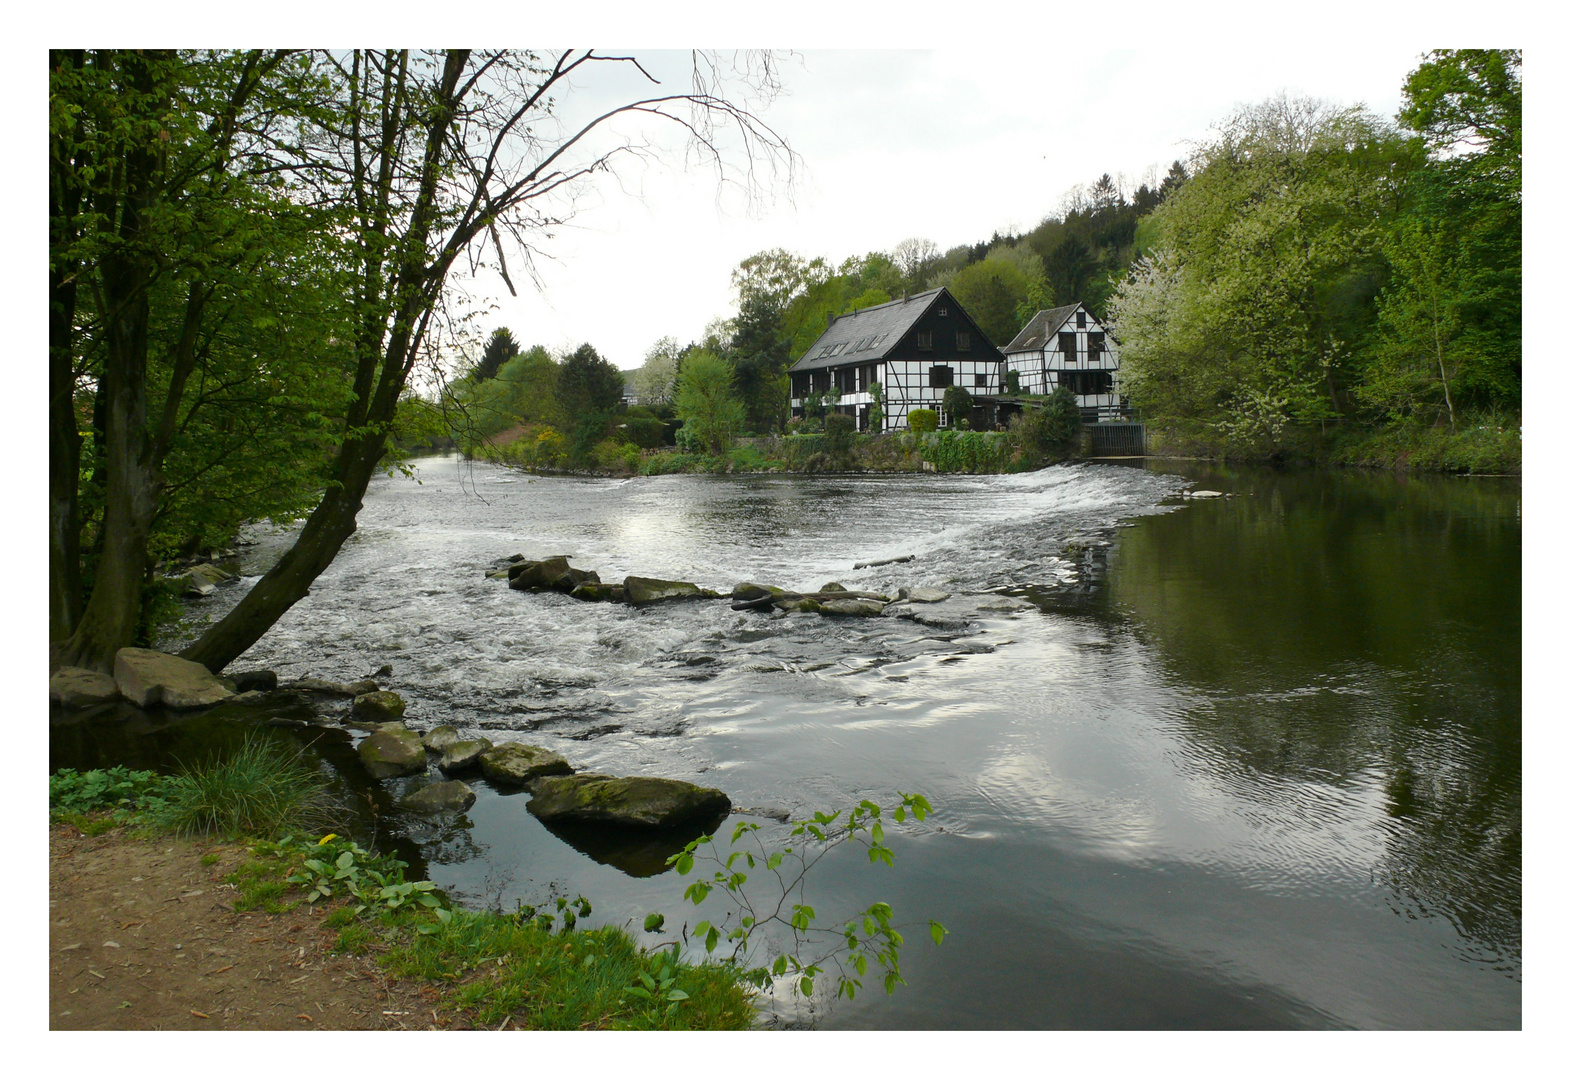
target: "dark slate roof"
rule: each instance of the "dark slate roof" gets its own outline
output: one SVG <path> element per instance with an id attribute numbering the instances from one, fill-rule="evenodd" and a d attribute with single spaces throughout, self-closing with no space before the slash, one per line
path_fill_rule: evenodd
<path id="1" fill-rule="evenodd" d="M 1015 352 L 1032 351 L 1043 348 L 1044 343 L 1059 330 L 1074 312 L 1082 306 L 1078 303 L 1040 311 L 1027 323 L 1003 350 L 1006 354 Z"/>
<path id="2" fill-rule="evenodd" d="M 879 360 L 903 338 L 922 315 L 946 289 L 938 288 L 839 316 L 789 370 L 795 372 L 808 371 L 838 366 L 848 363 L 867 363 Z M 959 307 L 950 295 L 949 302 Z"/>

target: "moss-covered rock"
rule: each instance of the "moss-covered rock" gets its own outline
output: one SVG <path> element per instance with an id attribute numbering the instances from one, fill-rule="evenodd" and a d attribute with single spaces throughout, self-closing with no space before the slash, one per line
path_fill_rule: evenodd
<path id="1" fill-rule="evenodd" d="M 797 597 L 786 599 L 778 599 L 774 602 L 774 606 L 781 610 L 789 612 L 814 613 L 820 611 L 820 603 L 811 597 Z"/>
<path id="2" fill-rule="evenodd" d="M 372 776 L 379 779 L 423 773 L 427 766 L 426 750 L 417 734 L 395 724 L 380 728 L 361 742 L 358 748 L 358 754 Z"/>
<path id="3" fill-rule="evenodd" d="M 832 581 L 819 586 L 818 592 L 845 592 L 849 591 L 844 585 L 838 582 Z"/>
<path id="4" fill-rule="evenodd" d="M 535 781 L 528 810 L 543 822 L 574 822 L 647 828 L 666 828 L 693 821 L 719 817 L 730 811 L 731 799 L 718 789 L 701 787 L 684 781 L 651 777 L 616 777 L 599 774 L 583 774 L 564 777 L 548 777 Z"/>
<path id="5" fill-rule="evenodd" d="M 537 746 L 531 746 L 509 741 L 479 754 L 480 766 L 487 779 L 503 784 L 520 786 L 543 776 L 571 774 L 573 770 L 570 764 L 559 754 Z"/>
<path id="6" fill-rule="evenodd" d="M 431 729 L 422 736 L 422 743 L 425 749 L 437 753 L 443 753 L 453 744 L 461 740 L 461 735 L 454 726 L 444 724 Z"/>
<path id="7" fill-rule="evenodd" d="M 785 590 L 772 586 L 767 586 L 750 582 L 741 582 L 734 586 L 731 592 L 731 599 L 736 602 L 749 602 L 782 595 Z"/>
<path id="8" fill-rule="evenodd" d="M 379 690 L 354 697 L 350 714 L 357 720 L 367 723 L 393 723 L 401 720 L 405 711 L 405 701 L 396 692 Z"/>
<path id="9" fill-rule="evenodd" d="M 597 581 L 583 581 L 571 590 L 570 595 L 574 598 L 586 601 L 603 602 L 621 602 L 624 597 L 624 590 L 622 585 L 616 584 L 604 584 Z"/>
<path id="10" fill-rule="evenodd" d="M 554 582 L 570 570 L 567 558 L 563 556 L 553 556 L 542 560 L 520 562 L 508 568 L 509 584 L 510 588 L 524 590 L 550 587 Z"/>
<path id="11" fill-rule="evenodd" d="M 716 598 L 719 594 L 711 590 L 701 589 L 695 583 L 629 576 L 623 582 L 624 598 L 628 603 L 641 604 L 671 599 L 692 598 Z"/>
<path id="12" fill-rule="evenodd" d="M 473 789 L 461 781 L 446 780 L 429 784 L 401 799 L 399 804 L 408 809 L 423 813 L 450 811 L 462 812 L 472 806 L 477 796 Z"/>
<path id="13" fill-rule="evenodd" d="M 438 766 L 445 774 L 480 768 L 480 756 L 494 747 L 491 741 L 483 737 L 475 740 L 462 740 L 451 743 L 444 750 Z"/>

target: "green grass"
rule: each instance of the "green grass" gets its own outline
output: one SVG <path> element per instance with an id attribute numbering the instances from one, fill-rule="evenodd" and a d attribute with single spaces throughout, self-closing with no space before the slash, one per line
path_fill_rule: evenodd
<path id="1" fill-rule="evenodd" d="M 622 929 L 612 926 L 552 933 L 531 920 L 490 912 L 454 911 L 447 924 L 437 924 L 426 912 L 390 913 L 378 917 L 381 924 L 395 931 L 394 947 L 380 959 L 390 973 L 453 986 L 448 1001 L 470 1012 L 477 1025 L 493 1027 L 508 1019 L 512 1026 L 530 1029 L 716 1030 L 748 1028 L 755 1017 L 751 995 L 728 966 L 672 963 L 667 952 L 645 953 Z M 679 1000 L 650 1000 L 629 991 L 642 984 L 641 973 L 656 981 L 668 964 L 672 988 L 687 996 Z M 369 941 L 375 931 L 345 926 L 340 941 Z"/>
<path id="2" fill-rule="evenodd" d="M 321 830 L 332 826 L 336 813 L 325 782 L 296 756 L 263 737 L 251 734 L 234 754 L 196 766 L 189 766 L 165 782 L 166 805 L 151 812 L 150 817 L 176 835 L 221 834 L 231 836 L 273 836 L 288 832 Z"/>

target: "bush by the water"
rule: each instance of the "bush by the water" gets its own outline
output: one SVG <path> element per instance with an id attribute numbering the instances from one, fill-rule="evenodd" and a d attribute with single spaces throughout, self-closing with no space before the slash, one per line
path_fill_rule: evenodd
<path id="1" fill-rule="evenodd" d="M 211 834 L 273 836 L 288 832 L 326 829 L 333 826 L 342 809 L 335 803 L 324 780 L 298 756 L 263 736 L 252 734 L 232 754 L 184 769 L 164 782 L 166 804 L 149 815 L 157 823 L 180 835 Z"/>
<path id="2" fill-rule="evenodd" d="M 1001 470 L 1007 462 L 1008 438 L 1006 433 L 946 430 L 922 435 L 919 442 L 921 458 L 932 463 L 938 472 L 992 472 Z"/>
<path id="3" fill-rule="evenodd" d="M 912 433 L 920 434 L 937 431 L 938 425 L 938 415 L 935 409 L 913 409 L 908 412 L 907 417 L 908 428 Z"/>

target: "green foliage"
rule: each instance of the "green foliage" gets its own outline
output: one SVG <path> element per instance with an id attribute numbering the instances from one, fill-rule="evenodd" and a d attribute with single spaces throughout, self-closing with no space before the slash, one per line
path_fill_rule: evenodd
<path id="1" fill-rule="evenodd" d="M 855 417 L 837 412 L 826 417 L 824 423 L 823 443 L 824 449 L 836 463 L 843 466 L 848 463 L 857 435 L 857 426 Z"/>
<path id="2" fill-rule="evenodd" d="M 636 415 L 630 410 L 622 425 L 629 440 L 638 447 L 645 449 L 653 449 L 659 447 L 663 441 L 666 423 L 654 415 Z"/>
<path id="3" fill-rule="evenodd" d="M 305 903 L 313 904 L 320 900 L 347 896 L 359 901 L 351 909 L 356 915 L 371 909 L 395 911 L 408 905 L 417 905 L 432 911 L 440 925 L 449 922 L 453 912 L 445 907 L 431 881 L 406 881 L 403 872 L 409 864 L 390 856 L 368 852 L 352 841 L 329 834 L 314 843 L 285 838 L 274 845 L 274 849 L 300 861 L 284 878 L 285 882 L 306 890 Z M 434 932 L 434 927 L 422 927 L 422 932 Z"/>
<path id="4" fill-rule="evenodd" d="M 699 351 L 689 355 L 683 363 L 676 396 L 676 412 L 684 423 L 678 434 L 679 446 L 686 440 L 689 447 L 700 444 L 713 455 L 722 454 L 739 432 L 745 417 L 744 405 L 735 393 L 735 369 L 729 362 L 706 351 Z"/>
<path id="5" fill-rule="evenodd" d="M 1008 432 L 1008 457 L 1012 467 L 1030 469 L 1071 456 L 1077 444 L 1083 427 L 1076 396 L 1068 387 L 1059 387 L 1039 406 L 1028 406 L 1012 418 Z"/>
<path id="6" fill-rule="evenodd" d="M 847 811 L 818 812 L 808 819 L 794 822 L 785 847 L 770 851 L 759 838 L 760 825 L 743 821 L 732 829 L 729 854 L 723 854 L 710 835 L 698 838 L 668 860 L 684 878 L 703 863 L 715 866 L 709 874 L 696 876 L 683 895 L 697 907 L 713 894 L 730 908 L 721 920 L 705 919 L 695 925 L 693 935 L 711 955 L 724 943 L 742 978 L 763 990 L 779 979 L 788 979 L 796 993 L 809 997 L 827 964 L 835 966 L 837 996 L 855 997 L 870 966 L 879 971 L 886 993 L 902 982 L 898 957 L 904 941 L 889 905 L 878 901 L 847 915 L 826 920 L 804 898 L 806 874 L 833 850 L 848 844 L 865 849 L 870 864 L 894 865 L 894 853 L 885 843 L 884 813 L 878 805 L 865 799 Z M 889 816 L 899 825 L 910 816 L 923 821 L 932 808 L 922 795 L 901 793 L 901 801 Z M 783 933 L 791 942 L 767 961 L 766 954 L 775 949 L 770 933 Z M 949 932 L 932 920 L 927 927 L 935 945 Z M 765 884 L 748 888 L 751 875 Z"/>
<path id="7" fill-rule="evenodd" d="M 932 463 L 937 472 L 998 472 L 1006 464 L 1008 441 L 1004 433 L 994 432 L 960 431 L 951 429 L 922 435 L 917 444 L 923 459 Z"/>
<path id="8" fill-rule="evenodd" d="M 869 429 L 872 434 L 882 433 L 885 417 L 884 407 L 885 401 L 883 388 L 878 381 L 874 381 L 869 384 L 869 392 L 872 400 L 869 416 Z"/>
<path id="9" fill-rule="evenodd" d="M 508 328 L 500 327 L 493 331 L 481 359 L 467 377 L 475 384 L 495 377 L 503 365 L 521 352 L 520 347 Z"/>
<path id="10" fill-rule="evenodd" d="M 151 815 L 154 821 L 179 835 L 207 834 L 273 836 L 294 830 L 319 828 L 330 824 L 339 811 L 320 776 L 302 763 L 297 753 L 289 753 L 272 740 L 251 733 L 235 753 L 199 765 L 186 767 L 166 781 L 166 804 Z"/>
<path id="11" fill-rule="evenodd" d="M 154 772 L 131 770 L 120 765 L 107 769 L 96 769 L 82 772 L 63 768 L 50 775 L 48 784 L 50 816 L 52 820 L 68 820 L 80 826 L 89 825 L 86 815 L 101 815 L 110 828 L 127 824 L 137 819 L 143 811 L 157 811 L 167 803 L 167 780 Z"/>
<path id="12" fill-rule="evenodd" d="M 1005 380 L 1005 393 L 1012 395 L 1018 395 L 1020 392 L 1020 372 L 1012 368 L 1006 371 Z"/>
<path id="13" fill-rule="evenodd" d="M 910 431 L 917 434 L 936 432 L 938 427 L 938 414 L 935 409 L 911 409 L 907 415 L 907 423 Z"/>
<path id="14" fill-rule="evenodd" d="M 1036 311 L 1051 306 L 1052 294 L 1042 273 L 1040 259 L 1006 248 L 1008 255 L 1001 251 L 960 270 L 948 284 L 949 290 L 991 342 L 1001 346 L 1007 344 Z"/>
<path id="15" fill-rule="evenodd" d="M 946 389 L 943 398 L 944 413 L 950 418 L 950 427 L 958 429 L 969 428 L 970 415 L 974 405 L 974 399 L 970 392 L 958 385 L 952 385 Z"/>

